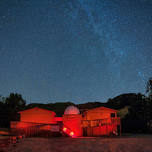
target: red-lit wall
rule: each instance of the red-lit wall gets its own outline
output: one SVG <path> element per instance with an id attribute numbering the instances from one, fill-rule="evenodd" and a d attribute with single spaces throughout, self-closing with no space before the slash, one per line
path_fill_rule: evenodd
<path id="1" fill-rule="evenodd" d="M 53 120 L 55 116 L 55 113 L 52 111 L 47 110 L 39 108 L 34 108 L 20 112 L 20 120 L 21 122 L 25 122 L 40 123 L 44 123 L 46 124 L 53 123 Z"/>
<path id="2" fill-rule="evenodd" d="M 117 115 L 116 110 L 111 109 L 103 107 L 98 107 L 100 108 L 95 108 L 87 111 L 84 113 L 83 122 L 83 131 L 84 131 L 86 136 L 96 136 L 105 135 L 109 135 L 114 132 L 117 132 Z M 111 114 L 115 114 L 115 117 L 111 117 Z"/>
<path id="3" fill-rule="evenodd" d="M 116 126 L 113 126 L 112 124 L 110 125 L 106 125 L 97 127 L 93 127 L 93 135 L 96 136 L 105 135 L 109 135 L 114 131 L 116 131 Z"/>
<path id="4" fill-rule="evenodd" d="M 73 131 L 75 136 L 82 136 L 82 128 L 81 124 L 82 116 L 79 114 L 74 114 L 70 115 L 63 115 L 63 126 L 68 128 L 72 131 Z"/>
<path id="5" fill-rule="evenodd" d="M 117 115 L 116 110 L 111 109 L 103 107 L 98 107 L 100 108 L 96 108 L 86 111 L 84 114 L 84 115 L 83 119 L 86 120 L 93 120 L 102 119 L 106 119 L 111 118 L 111 113 L 115 113 L 115 117 L 117 117 Z"/>

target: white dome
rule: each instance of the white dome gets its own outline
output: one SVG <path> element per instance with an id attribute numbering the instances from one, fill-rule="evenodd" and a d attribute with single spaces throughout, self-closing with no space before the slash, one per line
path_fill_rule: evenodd
<path id="1" fill-rule="evenodd" d="M 64 114 L 80 114 L 80 112 L 78 108 L 74 106 L 69 106 L 65 109 Z"/>

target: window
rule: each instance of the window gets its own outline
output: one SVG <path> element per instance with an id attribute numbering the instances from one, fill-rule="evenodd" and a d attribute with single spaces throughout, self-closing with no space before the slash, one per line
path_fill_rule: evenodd
<path id="1" fill-rule="evenodd" d="M 111 117 L 115 117 L 115 113 L 111 113 Z"/>

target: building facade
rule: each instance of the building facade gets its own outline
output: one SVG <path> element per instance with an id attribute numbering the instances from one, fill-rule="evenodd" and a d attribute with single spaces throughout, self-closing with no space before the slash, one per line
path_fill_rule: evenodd
<path id="1" fill-rule="evenodd" d="M 84 111 L 86 112 L 80 113 L 80 112 L 78 108 L 74 106 L 70 106 L 66 108 L 64 113 L 62 117 L 56 117 L 56 113 L 50 110 L 48 110 L 41 108 L 36 107 L 22 111 L 19 112 L 20 116 L 20 121 L 12 122 L 11 123 L 11 128 L 15 130 L 22 130 L 23 133 L 32 135 L 37 134 L 41 131 L 47 131 L 50 133 L 58 133 L 64 136 L 78 137 L 81 136 L 91 136 L 116 135 L 120 135 L 121 133 L 121 126 L 120 119 L 117 115 L 117 111 L 116 110 L 104 107 L 100 107 L 88 110 Z"/>

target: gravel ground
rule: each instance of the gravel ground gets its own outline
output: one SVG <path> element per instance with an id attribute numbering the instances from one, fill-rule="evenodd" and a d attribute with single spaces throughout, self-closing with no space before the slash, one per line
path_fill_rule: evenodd
<path id="1" fill-rule="evenodd" d="M 140 135 L 138 136 L 125 136 L 112 138 L 108 137 L 109 138 L 104 137 L 100 137 L 75 138 L 62 137 L 50 138 L 25 138 L 21 140 L 17 143 L 15 144 L 11 144 L 6 148 L 2 151 L 5 152 L 152 152 L 152 136 L 148 135 Z"/>

